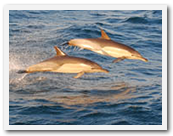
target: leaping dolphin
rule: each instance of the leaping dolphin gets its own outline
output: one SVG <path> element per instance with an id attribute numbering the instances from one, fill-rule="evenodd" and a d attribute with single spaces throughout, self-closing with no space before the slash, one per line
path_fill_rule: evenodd
<path id="1" fill-rule="evenodd" d="M 77 46 L 83 49 L 85 49 L 93 51 L 100 54 L 117 58 L 113 62 L 115 63 L 125 59 L 134 59 L 141 60 L 147 62 L 148 60 L 142 56 L 139 52 L 132 48 L 128 46 L 114 41 L 110 39 L 108 35 L 101 29 L 101 37 L 99 38 L 95 38 L 77 39 L 73 39 L 68 42 L 69 46 Z"/>
<path id="2" fill-rule="evenodd" d="M 17 73 L 26 73 L 43 72 L 50 72 L 67 73 L 79 73 L 73 78 L 77 78 L 81 77 L 84 73 L 90 73 L 101 72 L 108 73 L 108 70 L 102 68 L 101 66 L 96 63 L 86 59 L 82 58 L 75 57 L 69 56 L 60 50 L 59 48 L 55 46 L 54 48 L 55 48 L 57 55 L 51 58 L 34 65 L 33 65 L 29 67 L 25 70 L 22 70 Z"/>

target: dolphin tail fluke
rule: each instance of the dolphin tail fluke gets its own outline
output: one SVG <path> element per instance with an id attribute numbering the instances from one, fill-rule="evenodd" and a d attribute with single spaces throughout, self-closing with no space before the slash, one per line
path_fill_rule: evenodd
<path id="1" fill-rule="evenodd" d="M 21 74 L 25 73 L 29 73 L 25 70 L 19 70 L 17 73 Z"/>
<path id="2" fill-rule="evenodd" d="M 68 45 L 68 42 L 63 42 L 61 45 L 61 46 Z"/>

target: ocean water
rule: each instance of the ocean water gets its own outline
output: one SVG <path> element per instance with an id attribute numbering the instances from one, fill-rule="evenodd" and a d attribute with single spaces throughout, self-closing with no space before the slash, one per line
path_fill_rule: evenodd
<path id="1" fill-rule="evenodd" d="M 162 123 L 162 11 L 142 10 L 134 11 L 124 10 L 106 10 L 80 11 L 74 10 L 60 11 L 56 10 L 48 11 L 45 10 L 27 11 L 10 10 L 9 15 L 9 88 L 9 121 L 10 125 L 161 125 Z M 55 44 L 66 53 L 73 56 L 86 58 L 95 62 L 111 72 L 107 74 L 103 73 L 96 73 L 84 74 L 81 78 L 77 79 L 72 78 L 75 74 L 51 73 L 51 72 L 44 73 L 18 74 L 17 71 L 44 60 L 53 57 L 56 53 L 54 49 Z M 150 62 L 145 62 L 138 60 L 125 60 L 118 63 L 111 63 L 115 58 L 97 54 L 88 50 L 80 50 L 78 48 L 61 45 L 73 38 L 93 38 L 100 37 L 100 27 L 106 32 L 112 40 L 128 45 L 141 53 Z"/>

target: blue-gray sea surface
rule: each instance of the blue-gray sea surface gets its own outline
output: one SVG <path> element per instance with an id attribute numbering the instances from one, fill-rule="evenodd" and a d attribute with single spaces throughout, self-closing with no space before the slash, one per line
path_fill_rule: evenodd
<path id="1" fill-rule="evenodd" d="M 121 10 L 79 11 L 58 11 L 53 10 L 51 11 L 39 10 L 33 11 L 11 10 L 9 13 L 9 68 L 9 121 L 10 125 L 161 125 L 162 123 L 162 11 L 142 10 L 135 11 Z M 55 44 L 66 53 L 73 56 L 86 58 L 95 62 L 111 72 L 107 73 L 96 73 L 84 74 L 81 78 L 77 79 L 72 78 L 77 74 L 53 73 L 49 72 L 45 73 L 18 74 L 17 71 L 44 60 L 53 57 L 56 53 L 54 49 Z M 150 62 L 145 62 L 138 60 L 125 60 L 118 63 L 111 63 L 116 58 L 100 55 L 88 50 L 80 50 L 74 47 L 62 46 L 62 43 L 66 42 L 74 38 L 93 38 L 100 37 L 100 28 L 104 29 L 112 40 L 128 45 L 141 53 Z"/>

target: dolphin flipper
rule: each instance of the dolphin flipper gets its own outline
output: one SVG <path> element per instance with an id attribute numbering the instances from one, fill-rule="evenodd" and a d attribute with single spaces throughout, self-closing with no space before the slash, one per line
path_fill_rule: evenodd
<path id="1" fill-rule="evenodd" d="M 127 58 L 123 57 L 120 57 L 122 58 L 118 58 L 113 61 L 113 63 L 116 63 L 121 61 Z"/>
<path id="2" fill-rule="evenodd" d="M 102 53 L 107 56 L 110 56 L 108 53 L 101 49 Z"/>
<path id="3" fill-rule="evenodd" d="M 82 76 L 85 72 L 83 71 L 81 72 L 80 72 L 75 76 L 74 77 L 74 78 L 78 78 Z"/>

